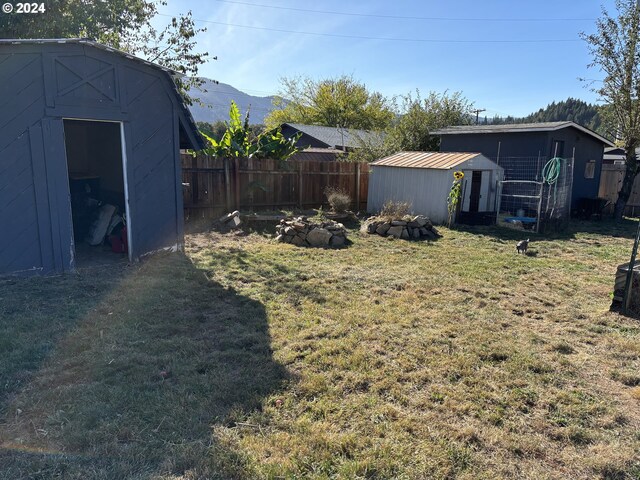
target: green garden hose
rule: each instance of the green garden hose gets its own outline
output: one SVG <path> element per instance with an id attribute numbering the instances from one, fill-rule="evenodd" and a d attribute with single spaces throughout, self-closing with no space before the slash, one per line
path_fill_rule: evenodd
<path id="1" fill-rule="evenodd" d="M 552 185 L 556 183 L 560 175 L 562 158 L 558 157 L 554 157 L 547 162 L 543 168 L 542 172 L 543 182 L 545 182 L 549 185 Z"/>
<path id="2" fill-rule="evenodd" d="M 562 163 L 563 159 L 559 157 L 554 157 L 547 162 L 543 168 L 542 173 L 543 183 L 547 183 L 549 186 L 554 185 L 554 195 L 553 205 L 550 216 L 553 216 L 556 204 L 557 198 L 556 196 L 557 192 L 557 181 L 560 175 Z M 550 204 L 551 189 L 549 189 L 548 194 L 547 202 L 547 206 Z"/>

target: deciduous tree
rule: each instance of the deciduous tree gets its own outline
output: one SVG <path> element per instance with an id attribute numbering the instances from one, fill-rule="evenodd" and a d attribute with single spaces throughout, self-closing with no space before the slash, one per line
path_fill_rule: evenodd
<path id="1" fill-rule="evenodd" d="M 604 80 L 600 83 L 592 83 L 593 89 L 608 106 L 604 121 L 609 123 L 616 133 L 626 151 L 626 173 L 615 206 L 614 214 L 617 219 L 621 219 L 627 202 L 632 192 L 633 184 L 639 170 L 636 149 L 640 143 L 640 0 L 616 0 L 615 4 L 617 12 L 615 16 L 611 16 L 607 10 L 603 8 L 602 15 L 596 22 L 597 32 L 589 35 L 582 33 L 581 37 L 586 41 L 593 59 L 590 67 L 599 69 L 604 75 Z"/>
<path id="2" fill-rule="evenodd" d="M 364 161 L 369 162 L 400 151 L 439 151 L 439 138 L 431 134 L 434 130 L 448 126 L 469 124 L 471 120 L 471 111 L 473 104 L 463 96 L 461 92 L 443 93 L 430 92 L 427 97 L 423 99 L 418 91 L 400 97 L 400 103 L 395 119 L 383 134 L 359 139 L 359 148 L 349 153 L 348 158 L 352 161 Z"/>
<path id="3" fill-rule="evenodd" d="M 439 147 L 439 138 L 431 134 L 434 130 L 455 125 L 471 124 L 471 111 L 473 104 L 463 96 L 461 92 L 443 93 L 430 92 L 426 98 L 422 99 L 419 91 L 416 90 L 415 96 L 410 93 L 401 97 L 402 106 L 399 116 L 389 132 L 389 141 L 394 142 L 399 150 L 418 151 L 437 151 Z"/>
<path id="4" fill-rule="evenodd" d="M 274 102 L 276 109 L 269 114 L 265 120 L 268 127 L 275 127 L 284 123 L 298 123 L 370 130 L 382 130 L 390 124 L 394 116 L 391 106 L 387 99 L 379 93 L 369 91 L 365 85 L 348 76 L 343 76 L 334 79 L 314 80 L 308 77 L 281 78 L 282 87 L 281 93 Z"/>

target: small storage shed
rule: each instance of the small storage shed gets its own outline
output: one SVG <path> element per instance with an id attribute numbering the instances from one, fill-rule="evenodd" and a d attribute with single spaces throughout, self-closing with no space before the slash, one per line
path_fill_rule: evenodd
<path id="1" fill-rule="evenodd" d="M 502 177 L 502 169 L 495 163 L 480 153 L 400 152 L 371 163 L 371 169 L 368 191 L 368 210 L 372 213 L 377 213 L 387 201 L 399 201 L 411 203 L 413 213 L 426 215 L 435 223 L 445 223 L 448 218 L 447 198 L 452 184 L 454 171 L 462 171 L 464 175 L 462 186 L 463 199 L 458 220 L 474 223 L 488 223 L 494 220 L 497 206 L 497 183 Z"/>
<path id="2" fill-rule="evenodd" d="M 90 196 L 92 201 L 112 205 L 127 222 L 121 233 L 130 261 L 159 249 L 179 249 L 183 242 L 183 216 L 180 148 L 200 149 L 203 145 L 192 118 L 173 82 L 172 71 L 94 42 L 81 39 L 60 40 L 0 40 L 0 224 L 4 228 L 0 240 L 0 274 L 23 272 L 46 273 L 70 271 L 76 269 L 77 249 L 84 241 L 78 231 L 83 225 L 80 209 L 85 199 L 74 204 L 74 199 Z"/>

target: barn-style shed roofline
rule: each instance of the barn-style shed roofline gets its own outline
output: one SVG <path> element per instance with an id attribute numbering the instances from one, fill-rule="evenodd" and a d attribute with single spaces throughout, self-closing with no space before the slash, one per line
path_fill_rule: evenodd
<path id="1" fill-rule="evenodd" d="M 184 76 L 176 71 L 158 64 L 143 59 L 122 51 L 94 41 L 89 39 L 81 38 L 68 38 L 63 39 L 0 39 L 0 46 L 5 45 L 16 45 L 77 44 L 116 54 L 138 63 L 161 71 L 166 75 L 176 103 L 178 107 L 178 115 L 180 122 L 180 148 L 198 150 L 202 149 L 206 147 L 204 140 L 198 131 L 195 121 L 190 112 L 176 86 L 174 78 Z"/>

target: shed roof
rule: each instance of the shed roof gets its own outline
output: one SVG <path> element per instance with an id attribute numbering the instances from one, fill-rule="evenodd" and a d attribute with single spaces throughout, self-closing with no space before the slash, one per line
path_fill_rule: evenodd
<path id="1" fill-rule="evenodd" d="M 308 125 L 297 123 L 286 123 L 282 126 L 287 125 L 292 128 L 310 136 L 324 143 L 330 147 L 344 146 L 350 148 L 358 148 L 360 144 L 357 139 L 367 140 L 381 134 L 367 130 L 332 127 L 315 125 Z"/>
<path id="2" fill-rule="evenodd" d="M 589 135 L 608 146 L 614 146 L 614 144 L 606 138 L 583 126 L 571 121 L 561 121 L 557 122 L 546 122 L 532 123 L 512 124 L 490 125 L 476 125 L 454 126 L 432 131 L 432 134 L 437 135 L 471 134 L 484 133 L 500 133 L 523 132 L 542 132 L 553 131 L 571 127 Z"/>
<path id="3" fill-rule="evenodd" d="M 122 56 L 138 63 L 143 64 L 161 71 L 168 76 L 178 103 L 180 112 L 182 130 L 186 136 L 187 140 L 190 145 L 181 145 L 181 148 L 190 148 L 199 149 L 207 147 L 205 141 L 199 133 L 195 122 L 191 114 L 175 84 L 174 77 L 183 76 L 182 74 L 164 66 L 145 60 L 130 54 L 86 38 L 67 38 L 63 39 L 0 39 L 0 45 L 19 45 L 74 44 L 85 45 Z"/>
<path id="4" fill-rule="evenodd" d="M 612 147 L 610 148 L 605 148 L 604 151 L 603 160 L 609 161 L 613 161 L 618 160 L 626 161 L 626 152 L 624 148 L 620 147 Z M 636 157 L 640 159 L 640 147 L 636 149 Z"/>
<path id="5" fill-rule="evenodd" d="M 413 168 L 436 169 L 446 170 L 451 169 L 467 161 L 483 155 L 479 153 L 453 152 L 431 152 L 409 151 L 402 151 L 375 161 L 370 165 Z"/>

